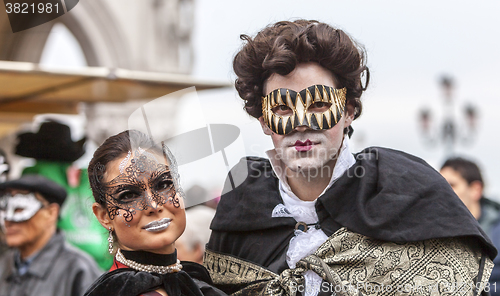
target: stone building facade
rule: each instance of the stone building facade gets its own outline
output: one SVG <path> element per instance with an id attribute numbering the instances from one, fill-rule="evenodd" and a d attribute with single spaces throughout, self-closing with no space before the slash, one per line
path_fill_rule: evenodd
<path id="1" fill-rule="evenodd" d="M 66 26 L 77 39 L 84 53 L 88 66 L 96 66 L 145 71 L 180 73 L 190 74 L 193 60 L 191 44 L 191 34 L 193 26 L 194 0 L 85 0 L 78 3 L 76 7 L 64 15 L 48 23 L 20 32 L 12 33 L 5 10 L 0 9 L 0 60 L 19 61 L 38 63 L 40 59 L 47 39 L 55 23 L 60 22 Z"/>

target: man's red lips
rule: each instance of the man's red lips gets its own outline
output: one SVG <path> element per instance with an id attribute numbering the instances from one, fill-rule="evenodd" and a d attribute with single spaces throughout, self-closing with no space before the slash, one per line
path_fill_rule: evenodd
<path id="1" fill-rule="evenodd" d="M 299 140 L 296 141 L 295 146 L 308 146 L 312 145 L 312 142 L 308 139 L 304 142 L 303 142 Z"/>
<path id="2" fill-rule="evenodd" d="M 304 142 L 303 142 L 299 140 L 296 141 L 294 145 L 295 149 L 300 152 L 307 151 L 311 150 L 312 149 L 312 145 L 313 143 L 308 139 Z"/>

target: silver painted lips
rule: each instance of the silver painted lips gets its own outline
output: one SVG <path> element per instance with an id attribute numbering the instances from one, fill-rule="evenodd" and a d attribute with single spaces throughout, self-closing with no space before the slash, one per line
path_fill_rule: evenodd
<path id="1" fill-rule="evenodd" d="M 162 219 L 157 221 L 153 221 L 149 223 L 142 228 L 146 230 L 146 231 L 155 232 L 161 231 L 165 229 L 169 226 L 172 219 L 168 218 L 164 218 Z"/>

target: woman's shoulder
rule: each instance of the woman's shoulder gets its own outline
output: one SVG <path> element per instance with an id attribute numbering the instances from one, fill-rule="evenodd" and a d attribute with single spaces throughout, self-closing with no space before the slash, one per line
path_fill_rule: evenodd
<path id="1" fill-rule="evenodd" d="M 117 261 L 115 257 L 113 260 L 113 263 L 109 270 L 109 272 L 119 269 L 129 268 L 129 267 L 120 262 Z"/>
<path id="2" fill-rule="evenodd" d="M 202 265 L 201 264 L 189 261 L 181 261 L 181 265 L 183 266 L 182 270 L 188 274 L 191 278 L 196 279 L 200 281 L 206 282 L 208 284 L 213 285 L 213 283 L 209 273 L 207 269 Z"/>
<path id="3" fill-rule="evenodd" d="M 155 291 L 159 288 L 164 288 L 167 294 L 172 296 L 181 295 L 179 291 L 198 291 L 191 295 L 226 295 L 225 293 L 215 288 L 207 270 L 202 265 L 191 262 L 182 262 L 183 268 L 180 272 L 161 275 L 155 273 L 141 272 L 137 271 L 117 262 L 117 265 L 113 264 L 112 270 L 101 276 L 87 291 L 85 296 L 109 295 L 139 295 L 158 296 L 162 294 Z M 149 294 L 144 294 L 144 291 L 150 291 Z M 175 286 L 172 281 L 176 282 Z"/>

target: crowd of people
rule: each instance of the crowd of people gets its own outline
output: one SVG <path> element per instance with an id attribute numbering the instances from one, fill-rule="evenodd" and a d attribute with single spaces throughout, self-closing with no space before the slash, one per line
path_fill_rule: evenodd
<path id="1" fill-rule="evenodd" d="M 243 45 L 234 58 L 235 85 L 248 114 L 260 122 L 264 134 L 271 137 L 274 148 L 266 152 L 268 158 L 246 157 L 230 171 L 216 211 L 199 205 L 186 211 L 184 190 L 180 186 L 176 161 L 167 146 L 136 130 L 127 130 L 110 137 L 98 147 L 87 168 L 76 168 L 71 164 L 83 154 L 83 140 L 72 141 L 68 125 L 53 121 L 43 123 L 38 132 L 19 135 L 15 154 L 36 159 L 35 165 L 24 170 L 21 177 L 8 180 L 9 166 L 5 154 L 0 154 L 0 220 L 5 247 L 0 255 L 0 296 L 11 295 L 308 295 L 498 295 L 496 285 L 500 278 L 495 259 L 500 241 L 500 205 L 483 196 L 484 183 L 479 168 L 474 162 L 461 158 L 448 159 L 438 172 L 421 159 L 403 152 L 381 147 L 369 147 L 357 153 L 352 152 L 349 140 L 354 131 L 352 124 L 362 113 L 361 97 L 369 84 L 370 73 L 363 47 L 341 30 L 317 21 L 297 20 L 272 23 L 254 36 L 242 35 Z M 242 184 L 234 188 L 233 176 L 247 176 Z"/>

